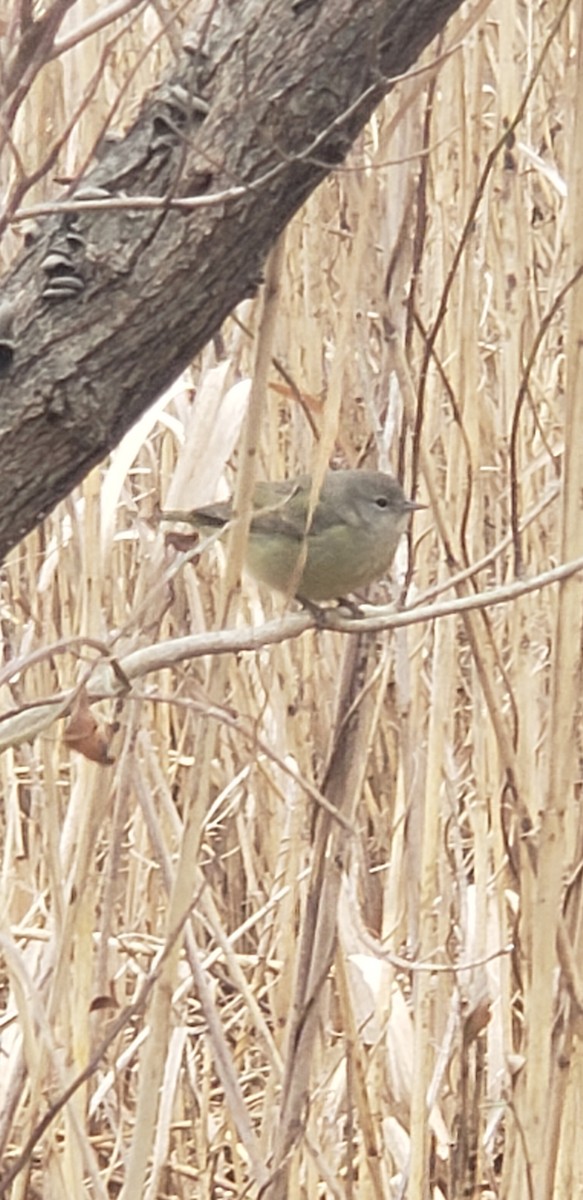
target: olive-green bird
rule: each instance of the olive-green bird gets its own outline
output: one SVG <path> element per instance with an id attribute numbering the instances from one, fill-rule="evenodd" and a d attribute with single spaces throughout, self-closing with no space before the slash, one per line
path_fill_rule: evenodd
<path id="1" fill-rule="evenodd" d="M 292 586 L 298 599 L 313 602 L 340 599 L 384 576 L 392 562 L 398 543 L 412 512 L 425 506 L 407 498 L 400 484 L 390 474 L 366 470 L 328 470 L 307 531 L 311 476 L 304 475 L 278 482 L 259 482 L 255 488 L 245 565 L 255 577 L 276 591 L 290 593 Z M 232 501 L 212 504 L 189 512 L 166 511 L 161 514 L 164 519 L 186 521 L 206 535 L 225 527 L 233 516 Z"/>

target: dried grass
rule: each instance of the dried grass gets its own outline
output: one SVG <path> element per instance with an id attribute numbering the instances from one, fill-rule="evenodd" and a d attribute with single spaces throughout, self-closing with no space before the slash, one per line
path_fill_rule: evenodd
<path id="1" fill-rule="evenodd" d="M 165 544 L 156 507 L 188 508 L 228 492 L 245 460 L 240 441 L 261 354 L 275 357 L 253 426 L 258 475 L 281 478 L 325 459 L 350 466 L 373 454 L 430 503 L 397 561 L 393 594 L 444 599 L 493 590 L 581 556 L 580 288 L 570 282 L 581 261 L 580 66 L 583 13 L 575 2 L 546 45 L 561 5 L 499 1 L 462 10 L 419 73 L 397 85 L 341 169 L 312 197 L 286 234 L 274 331 L 268 334 L 260 303 L 247 305 L 224 327 L 222 353 L 211 345 L 79 490 L 10 555 L 2 576 L 2 710 L 33 710 L 38 735 L 7 748 L 0 761 L 5 811 L 1 867 L 4 991 L 0 1139 L 5 1170 L 33 1140 L 9 1195 L 163 1197 L 270 1195 L 351 1197 L 574 1196 L 581 1185 L 579 1000 L 581 823 L 579 818 L 580 576 L 523 594 L 512 602 L 358 637 L 323 630 L 262 646 L 262 629 L 279 604 L 248 581 L 228 598 L 223 546 L 188 561 Z M 87 156 L 127 75 L 158 28 L 151 8 L 137 8 L 122 39 L 107 28 L 41 72 L 18 116 L 14 137 L 34 157 L 43 143 L 40 111 L 60 130 L 98 72 L 96 92 L 60 156 L 69 172 Z M 59 714 L 83 679 L 94 696 L 112 764 L 90 762 L 66 743 Z M 213 631 L 223 624 L 228 599 L 229 625 L 256 630 L 253 650 L 197 658 L 171 655 L 168 640 Z M 339 760 L 338 715 L 346 652 L 365 655 L 353 761 Z M 157 646 L 156 669 L 137 668 L 130 691 L 113 697 L 109 661 Z M 318 802 L 331 752 L 342 765 L 334 798 L 353 832 L 328 816 Z M 169 49 L 159 38 L 123 100 L 130 107 Z M 537 76 L 516 129 L 489 159 L 523 101 L 534 68 Z"/>

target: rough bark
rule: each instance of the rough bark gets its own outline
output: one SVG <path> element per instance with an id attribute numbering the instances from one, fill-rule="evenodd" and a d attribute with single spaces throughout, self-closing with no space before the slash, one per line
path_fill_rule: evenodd
<path id="1" fill-rule="evenodd" d="M 3 503 L 0 507 L 0 557 L 31 529 L 108 451 L 213 334 L 232 308 L 257 288 L 265 255 L 285 224 L 330 169 L 343 160 L 349 146 L 394 77 L 406 71 L 455 10 L 461 0 L 244 0 L 223 8 L 219 27 L 189 44 L 175 70 L 146 98 L 135 124 L 122 141 L 105 147 L 99 162 L 75 191 L 79 207 L 44 219 L 3 284 L 0 299 L 0 471 Z M 106 197 L 164 197 L 164 207 L 112 207 Z M 182 197 L 204 199 L 204 206 L 187 209 L 172 205 Z M 81 201 L 88 188 L 104 189 L 104 199 Z"/>

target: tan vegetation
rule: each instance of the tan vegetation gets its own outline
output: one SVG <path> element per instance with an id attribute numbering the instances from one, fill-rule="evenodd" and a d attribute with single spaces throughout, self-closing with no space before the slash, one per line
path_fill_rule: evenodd
<path id="1" fill-rule="evenodd" d="M 410 77 L 397 84 L 345 162 L 311 198 L 271 255 L 266 293 L 242 306 L 195 363 L 77 491 L 10 555 L 2 574 L 1 712 L 12 715 L 0 768 L 4 810 L 1 868 L 3 994 L 0 1135 L 3 1171 L 20 1168 L 3 1193 L 15 1197 L 244 1197 L 425 1197 L 571 1198 L 582 1186 L 580 1015 L 580 668 L 582 575 L 553 569 L 583 558 L 581 366 L 583 159 L 583 5 L 496 0 L 462 8 Z M 322 630 L 246 579 L 238 589 L 238 540 L 197 553 L 167 544 L 157 509 L 190 508 L 245 487 L 252 465 L 260 477 L 280 478 L 329 463 L 390 468 L 428 509 L 417 514 L 389 582 L 370 591 L 373 604 L 435 605 L 434 616 L 390 628 L 390 606 L 373 629 Z M 0 168 L 7 196 L 18 181 L 16 148 L 31 171 L 97 78 L 93 95 L 42 182 L 17 203 L 55 195 L 54 175 L 72 174 L 85 160 L 129 72 L 134 71 L 114 121 L 121 124 L 171 51 L 156 6 L 135 9 L 46 66 L 19 113 Z M 7 257 L 19 242 L 16 224 L 4 242 Z"/>

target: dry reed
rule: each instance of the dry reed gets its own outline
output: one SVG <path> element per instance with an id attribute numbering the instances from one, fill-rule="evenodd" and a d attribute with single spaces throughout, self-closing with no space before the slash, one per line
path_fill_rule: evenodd
<path id="1" fill-rule="evenodd" d="M 0 760 L 4 813 L 1 892 L 4 999 L 0 1133 L 4 1172 L 24 1161 L 4 1192 L 14 1197 L 154 1197 L 315 1196 L 570 1198 L 581 1188 L 579 1027 L 580 891 L 580 572 L 478 610 L 470 600 L 581 557 L 581 281 L 583 5 L 496 0 L 463 8 L 411 77 L 396 86 L 351 153 L 296 217 L 272 262 L 272 306 L 249 302 L 98 470 L 11 555 L 2 574 L 2 712 L 23 710 L 23 724 Z M 393 585 L 374 588 L 374 602 L 470 599 L 436 620 L 347 635 L 290 614 L 274 634 L 278 602 L 247 581 L 237 590 L 238 563 L 218 545 L 193 560 L 165 543 L 156 507 L 187 508 L 226 493 L 254 458 L 261 476 L 373 461 L 397 471 L 427 504 L 397 560 Z M 63 175 L 85 161 L 131 68 L 137 67 L 115 119 L 121 122 L 170 51 L 153 6 L 138 6 L 41 70 L 14 123 L 13 137 L 30 170 L 46 152 L 40 112 L 56 131 L 81 112 L 56 159 Z M 176 638 L 210 634 L 227 623 L 241 640 L 230 653 L 193 657 Z M 47 175 L 24 197 L 7 146 L 0 167 L 9 205 L 52 195 Z M 78 753 L 94 713 L 97 750 L 113 760 L 96 764 Z M 77 733 L 63 714 L 75 694 Z M 357 662 L 345 692 L 346 657 Z"/>

